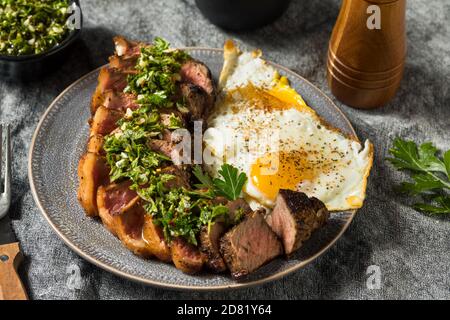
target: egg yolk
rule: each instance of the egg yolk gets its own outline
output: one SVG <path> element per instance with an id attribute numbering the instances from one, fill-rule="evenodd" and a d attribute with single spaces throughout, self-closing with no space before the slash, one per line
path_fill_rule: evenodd
<path id="1" fill-rule="evenodd" d="M 313 164 L 308 161 L 305 152 L 299 151 L 291 151 L 287 152 L 269 153 L 258 159 L 252 164 L 250 171 L 250 178 L 254 186 L 269 199 L 274 201 L 280 189 L 286 189 L 295 190 L 297 185 L 304 180 L 312 180 L 315 176 L 315 172 Z"/>
<path id="2" fill-rule="evenodd" d="M 237 101 L 250 101 L 253 107 L 270 111 L 271 110 L 285 110 L 293 108 L 303 112 L 304 111 L 314 113 L 312 109 L 308 107 L 300 95 L 292 88 L 287 84 L 281 78 L 271 89 L 264 89 L 256 87 L 251 83 L 245 86 L 234 89 L 229 92 L 227 98 L 232 100 L 237 99 Z M 230 104 L 230 101 L 226 102 Z"/>
<path id="3" fill-rule="evenodd" d="M 268 92 L 271 95 L 288 104 L 289 105 L 294 106 L 298 109 L 304 110 L 305 109 L 310 109 L 306 104 L 301 96 L 290 86 L 288 81 L 286 77 L 281 77 L 277 82 L 275 86 L 271 88 Z"/>

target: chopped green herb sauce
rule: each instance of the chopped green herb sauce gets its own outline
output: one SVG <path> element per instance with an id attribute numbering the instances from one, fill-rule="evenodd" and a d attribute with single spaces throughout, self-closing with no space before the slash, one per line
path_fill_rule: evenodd
<path id="1" fill-rule="evenodd" d="M 0 0 L 0 54 L 15 56 L 34 54 L 38 54 L 49 50 L 62 42 L 69 33 L 69 29 L 66 24 L 69 15 L 68 10 L 70 4 L 68 0 Z"/>
<path id="2" fill-rule="evenodd" d="M 223 221 L 233 224 L 237 221 L 228 221 L 228 208 L 222 205 L 213 204 L 212 199 L 222 190 L 225 195 L 232 194 L 232 201 L 240 194 L 242 186 L 246 179 L 242 173 L 238 178 L 237 169 L 226 164 L 221 170 L 231 170 L 230 179 L 238 179 L 237 187 L 231 188 L 228 181 L 214 180 L 219 188 L 202 188 L 202 190 L 188 190 L 184 188 L 175 188 L 169 189 L 165 187 L 166 183 L 175 177 L 170 174 L 161 173 L 161 167 L 172 164 L 171 159 L 152 150 L 149 146 L 148 142 L 155 138 L 166 129 L 172 130 L 182 127 L 182 120 L 172 114 L 169 119 L 169 125 L 165 126 L 160 122 L 159 108 L 164 107 L 182 106 L 182 102 L 172 102 L 175 93 L 176 83 L 179 79 L 178 73 L 183 62 L 190 57 L 184 52 L 177 50 L 169 50 L 169 44 L 162 39 L 156 38 L 154 44 L 141 50 L 141 55 L 136 64 L 137 74 L 129 76 L 125 92 L 131 92 L 137 95 L 140 108 L 134 111 L 128 110 L 123 118 L 118 123 L 120 129 L 105 138 L 104 148 L 107 162 L 111 169 L 110 174 L 111 181 L 131 180 L 131 189 L 136 191 L 144 203 L 145 211 L 152 216 L 154 223 L 162 228 L 166 240 L 170 240 L 176 237 L 182 237 L 192 244 L 197 246 L 197 237 L 203 225 L 209 227 L 221 216 Z M 202 178 L 211 179 L 202 173 Z M 196 172 L 201 172 L 201 168 L 197 168 Z"/>
<path id="3" fill-rule="evenodd" d="M 139 104 L 144 105 L 150 105 L 158 107 L 172 107 L 175 103 L 171 100 L 175 95 L 176 88 L 175 84 L 179 77 L 179 71 L 183 62 L 190 58 L 188 54 L 180 50 L 170 50 L 168 42 L 160 38 L 155 38 L 153 45 L 148 47 L 141 48 L 141 54 L 136 64 L 137 74 L 128 76 L 128 85 L 124 91 L 133 93 L 137 95 Z"/>

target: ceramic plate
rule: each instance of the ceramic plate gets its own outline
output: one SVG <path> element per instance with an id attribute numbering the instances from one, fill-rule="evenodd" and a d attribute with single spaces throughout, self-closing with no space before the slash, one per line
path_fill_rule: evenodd
<path id="1" fill-rule="evenodd" d="M 355 211 L 333 213 L 327 226 L 318 231 L 291 259 L 278 258 L 244 279 L 237 281 L 232 279 L 229 275 L 201 274 L 193 276 L 184 274 L 172 265 L 153 260 L 145 260 L 134 255 L 122 245 L 120 241 L 107 231 L 98 220 L 86 217 L 77 200 L 77 167 L 79 159 L 85 150 L 89 132 L 88 121 L 90 114 L 90 101 L 97 84 L 99 68 L 78 80 L 57 97 L 44 114 L 37 128 L 32 141 L 29 157 L 29 178 L 33 195 L 38 206 L 49 223 L 66 244 L 85 259 L 102 268 L 123 277 L 146 284 L 168 288 L 195 290 L 213 290 L 246 287 L 280 278 L 303 267 L 325 252 L 344 232 L 354 217 Z M 302 95 L 307 103 L 312 107 L 327 121 L 349 135 L 356 136 L 353 128 L 341 111 L 316 87 L 298 75 L 281 66 L 273 64 L 281 73 L 289 78 L 293 87 Z M 207 64 L 216 80 L 222 67 L 222 49 L 185 48 L 191 55 Z"/>

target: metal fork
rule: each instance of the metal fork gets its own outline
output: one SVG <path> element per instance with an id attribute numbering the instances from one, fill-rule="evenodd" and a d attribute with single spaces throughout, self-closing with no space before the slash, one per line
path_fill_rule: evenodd
<path id="1" fill-rule="evenodd" d="M 0 300 L 27 300 L 27 294 L 24 286 L 17 272 L 17 269 L 23 257 L 18 243 L 12 228 L 10 220 L 7 214 L 11 204 L 11 147 L 10 126 L 6 124 L 5 155 L 5 176 L 3 180 L 3 193 L 0 194 Z M 2 138 L 3 126 L 0 124 L 0 172 L 1 174 L 2 154 Z"/>
<path id="2" fill-rule="evenodd" d="M 0 193 L 0 219 L 6 216 L 11 204 L 11 151 L 10 130 L 10 126 L 6 125 L 5 158 L 5 175 L 3 181 L 3 193 Z M 0 178 L 1 176 L 2 162 L 3 164 L 2 156 L 2 147 L 3 143 L 2 137 L 3 127 L 4 126 L 0 125 Z"/>

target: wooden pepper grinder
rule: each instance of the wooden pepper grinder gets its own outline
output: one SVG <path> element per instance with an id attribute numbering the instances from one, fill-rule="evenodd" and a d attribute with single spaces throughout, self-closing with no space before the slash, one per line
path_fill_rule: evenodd
<path id="1" fill-rule="evenodd" d="M 403 74 L 406 52 L 406 43 L 405 22 L 406 0 L 343 0 L 342 7 L 329 44 L 327 69 L 329 87 L 337 99 L 350 106 L 358 108 L 373 108 L 382 106 L 392 99 L 400 84 Z"/>

